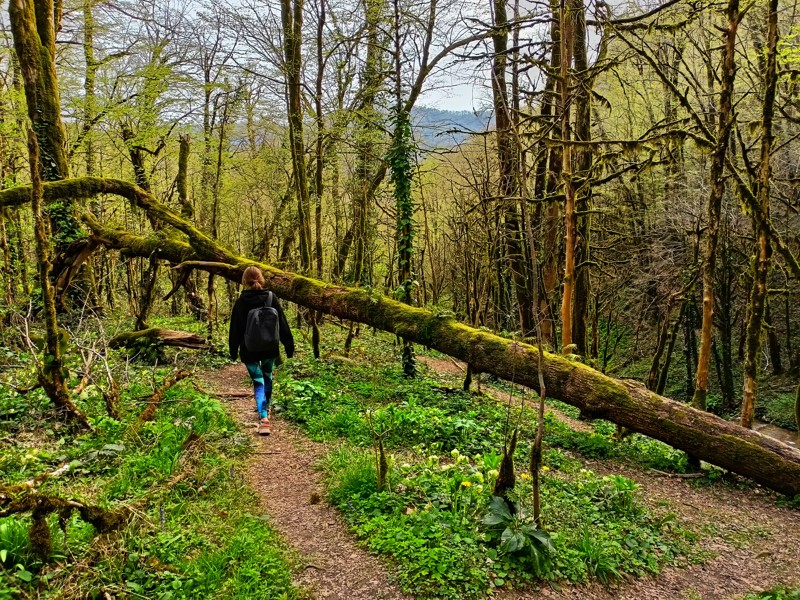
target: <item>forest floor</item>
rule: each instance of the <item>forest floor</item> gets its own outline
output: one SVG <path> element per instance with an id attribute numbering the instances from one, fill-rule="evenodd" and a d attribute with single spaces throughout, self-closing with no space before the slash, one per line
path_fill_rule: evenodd
<path id="1" fill-rule="evenodd" d="M 720 482 L 700 487 L 688 477 L 644 470 L 615 460 L 582 459 L 586 467 L 602 474 L 613 473 L 633 479 L 640 487 L 642 499 L 656 514 L 674 514 L 681 524 L 699 535 L 693 564 L 666 567 L 658 576 L 636 579 L 629 576 L 605 586 L 598 582 L 582 586 L 546 586 L 538 590 L 518 591 L 497 590 L 493 597 L 509 600 L 532 598 L 641 599 L 677 600 L 741 598 L 749 592 L 783 586 L 800 587 L 800 511 L 778 507 L 775 495 L 755 486 L 740 487 Z M 312 441 L 296 427 L 282 418 L 275 418 L 271 437 L 256 438 L 255 449 L 247 463 L 247 480 L 258 494 L 271 523 L 301 555 L 305 567 L 296 577 L 296 582 L 310 597 L 330 599 L 381 599 L 408 598 L 397 587 L 390 567 L 358 546 L 339 511 L 325 503 L 324 477 L 317 466 L 328 450 L 326 444 Z M 255 431 L 257 420 L 245 371 L 240 365 L 230 365 L 207 373 L 200 379 L 209 392 L 219 396 L 243 427 Z M 464 377 L 464 366 L 450 359 L 419 356 L 431 376 L 440 378 L 443 383 L 458 388 L 458 379 Z M 553 407 L 547 407 L 557 419 L 584 431 L 592 426 Z M 510 393 L 483 383 L 482 391 L 506 403 Z"/>
<path id="2" fill-rule="evenodd" d="M 678 600 L 739 598 L 753 590 L 768 589 L 781 585 L 792 587 L 800 586 L 800 511 L 777 507 L 774 496 L 760 488 L 742 489 L 719 485 L 701 488 L 693 486 L 690 479 L 649 472 L 610 460 L 585 460 L 585 465 L 599 473 L 614 473 L 630 478 L 638 484 L 646 503 L 676 514 L 679 521 L 693 529 L 711 534 L 700 542 L 710 558 L 706 563 L 681 568 L 669 567 L 657 576 L 606 586 L 599 583 L 556 590 L 547 588 L 535 593 L 510 592 L 496 595 L 505 600 L 519 600 L 531 598 Z M 439 374 L 464 378 L 466 365 L 448 358 L 419 357 L 420 361 Z M 558 419 L 577 429 L 590 429 L 587 423 L 571 418 L 553 407 L 547 407 Z M 507 401 L 508 394 L 485 384 L 481 390 L 500 401 Z"/>
<path id="3" fill-rule="evenodd" d="M 330 600 L 388 600 L 408 598 L 392 582 L 386 565 L 357 545 L 336 509 L 324 502 L 325 491 L 321 480 L 322 474 L 315 466 L 327 451 L 325 445 L 308 439 L 292 424 L 274 416 L 271 436 L 256 436 L 255 447 L 246 466 L 246 480 L 260 497 L 262 506 L 274 527 L 300 554 L 304 567 L 294 581 L 309 597 Z M 255 432 L 258 421 L 246 372 L 241 365 L 236 363 L 198 377 L 209 393 L 217 395 L 245 429 Z"/>

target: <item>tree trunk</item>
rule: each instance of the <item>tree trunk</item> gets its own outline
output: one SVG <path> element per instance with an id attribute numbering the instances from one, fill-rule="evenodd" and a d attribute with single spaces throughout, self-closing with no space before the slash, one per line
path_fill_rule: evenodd
<path id="1" fill-rule="evenodd" d="M 151 329 L 140 330 L 118 334 L 108 341 L 109 348 L 134 347 L 140 347 L 145 344 L 150 345 L 160 344 L 168 346 L 189 348 L 192 349 L 209 349 L 208 341 L 200 335 L 188 332 L 156 328 L 149 328 Z"/>
<path id="2" fill-rule="evenodd" d="M 710 182 L 711 188 L 708 204 L 708 227 L 705 247 L 703 254 L 703 307 L 700 346 L 697 365 L 695 389 L 691 404 L 696 408 L 705 410 L 708 391 L 709 367 L 712 341 L 715 292 L 716 253 L 722 201 L 725 191 L 725 161 L 734 119 L 732 102 L 736 72 L 736 42 L 738 26 L 740 21 L 739 0 L 729 0 L 727 8 L 728 23 L 723 63 L 722 83 L 717 114 L 718 121 L 716 139 L 713 150 L 710 171 Z"/>
<path id="3" fill-rule="evenodd" d="M 66 377 L 67 371 L 63 363 L 62 347 L 66 345 L 68 333 L 58 327 L 53 286 L 50 280 L 50 272 L 52 268 L 52 247 L 48 232 L 48 225 L 43 209 L 44 196 L 40 171 L 40 160 L 38 143 L 32 129 L 28 129 L 28 141 L 29 159 L 32 185 L 30 189 L 30 195 L 34 224 L 34 231 L 36 242 L 36 251 L 46 332 L 46 343 L 43 364 L 40 368 L 37 362 L 39 382 L 53 403 L 59 408 L 86 427 L 91 428 L 87 416 L 73 404 L 70 398 Z"/>
<path id="4" fill-rule="evenodd" d="M 755 412 L 755 405 L 762 338 L 763 320 L 768 291 L 768 280 L 772 255 L 772 246 L 768 227 L 759 219 L 754 219 L 756 234 L 756 255 L 753 261 L 753 282 L 748 306 L 749 318 L 746 334 L 742 410 L 740 424 L 744 427 L 752 428 Z M 777 81 L 777 44 L 778 0 L 770 0 L 768 20 L 765 84 L 762 119 L 761 160 L 758 175 L 757 196 L 762 219 L 769 221 L 770 207 L 770 186 L 771 164 L 770 157 L 774 138 L 773 127 L 774 106 Z"/>
<path id="5" fill-rule="evenodd" d="M 726 415 L 733 414 L 737 407 L 737 400 L 735 396 L 732 353 L 733 339 L 732 333 L 735 326 L 733 315 L 734 301 L 733 291 L 736 279 L 732 263 L 732 253 L 730 248 L 729 229 L 727 223 L 723 231 L 725 238 L 721 254 L 722 266 L 721 284 L 718 304 L 720 309 L 718 321 L 720 325 L 720 334 L 721 358 L 719 368 L 719 383 L 722 400 L 722 409 L 721 414 Z"/>
<path id="6" fill-rule="evenodd" d="M 508 267 L 514 286 L 520 319 L 519 324 L 523 337 L 533 333 L 533 310 L 528 284 L 530 280 L 528 263 L 524 247 L 523 236 L 518 207 L 520 192 L 520 157 L 515 137 L 517 133 L 514 128 L 513 108 L 509 99 L 507 81 L 508 26 L 507 9 L 507 0 L 493 0 L 495 32 L 492 36 L 493 45 L 492 84 L 499 177 L 498 195 L 504 207 L 504 244 Z"/>
<path id="7" fill-rule="evenodd" d="M 381 136 L 382 118 L 375 103 L 384 81 L 383 69 L 385 50 L 385 38 L 382 34 L 385 9 L 385 0 L 365 0 L 366 53 L 361 85 L 359 91 L 359 100 L 354 117 L 354 139 L 356 159 L 353 195 L 353 223 L 342 245 L 340 257 L 343 264 L 350 241 L 353 253 L 350 274 L 347 280 L 355 284 L 369 284 L 369 270 L 364 263 L 367 259 L 369 231 L 369 215 L 373 203 L 375 188 L 372 184 L 376 174 L 376 158 L 379 152 L 377 143 Z"/>
<path id="8" fill-rule="evenodd" d="M 575 282 L 572 312 L 572 341 L 576 346 L 575 353 L 582 356 L 588 356 L 588 318 L 591 293 L 590 284 L 590 243 L 592 196 L 591 176 L 592 152 L 585 148 L 576 148 L 575 153 L 575 211 Z M 591 141 L 591 112 L 592 108 L 591 95 L 594 79 L 589 72 L 585 11 L 583 1 L 575 2 L 572 16 L 574 20 L 573 43 L 574 65 L 578 80 L 572 102 L 576 107 L 574 135 L 576 141 Z M 599 61 L 604 53 L 605 35 L 603 35 Z"/>
<path id="9" fill-rule="evenodd" d="M 41 176 L 44 181 L 56 181 L 70 176 L 65 148 L 65 132 L 62 121 L 59 94 L 56 75 L 55 58 L 56 53 L 54 24 L 55 16 L 53 0 L 12 0 L 9 4 L 10 23 L 15 49 L 23 79 L 29 117 L 38 142 Z M 64 199 L 46 207 L 52 230 L 52 238 L 57 252 L 82 233 L 69 199 Z"/>
<path id="10" fill-rule="evenodd" d="M 572 307 L 575 281 L 575 256 L 577 232 L 576 212 L 576 191 L 573 179 L 571 151 L 570 96 L 570 69 L 572 58 L 574 32 L 573 13 L 576 7 L 574 1 L 563 2 L 559 14 L 560 24 L 561 60 L 560 79 L 561 101 L 560 108 L 562 151 L 562 177 L 565 200 L 565 256 L 561 311 L 562 334 L 561 339 L 561 350 L 564 355 L 573 353 Z M 579 10 L 584 10 L 582 4 Z"/>
<path id="11" fill-rule="evenodd" d="M 781 375 L 784 371 L 781 358 L 781 348 L 777 333 L 774 326 L 770 310 L 770 304 L 768 299 L 765 308 L 765 313 L 764 318 L 767 331 L 767 339 L 769 352 L 773 375 Z"/>
<path id="12" fill-rule="evenodd" d="M 679 330 L 686 311 L 687 301 L 683 300 L 679 314 L 672 327 L 666 353 L 664 360 L 655 390 L 658 395 L 663 395 L 667 382 L 669 370 Z"/>
<path id="13" fill-rule="evenodd" d="M 284 56 L 285 60 L 289 132 L 294 178 L 297 188 L 299 240 L 301 267 L 307 273 L 311 266 L 310 202 L 305 159 L 302 99 L 302 46 L 303 0 L 281 0 L 281 11 L 284 40 Z"/>
<path id="14" fill-rule="evenodd" d="M 560 203 L 551 199 L 543 205 L 538 203 L 536 208 L 542 241 L 540 250 L 537 254 L 540 258 L 541 266 L 535 265 L 536 269 L 541 271 L 541 289 L 537 307 L 543 344 L 555 346 L 555 320 L 551 304 L 558 284 L 559 251 L 558 246 L 560 215 Z M 551 46 L 550 63 L 544 90 L 541 110 L 543 133 L 548 140 L 561 139 L 560 122 L 557 117 L 559 102 L 556 90 L 556 84 L 560 70 L 561 52 L 560 34 L 558 13 L 559 9 L 558 0 L 551 0 Z M 537 162 L 534 193 L 539 201 L 555 195 L 561 171 L 561 161 L 555 148 L 543 140 L 539 152 L 539 158 Z"/>
<path id="15" fill-rule="evenodd" d="M 414 225 L 414 210 L 412 190 L 412 164 L 414 157 L 411 136 L 412 132 L 410 115 L 404 110 L 402 99 L 401 75 L 402 63 L 399 0 L 394 0 L 394 27 L 395 96 L 396 100 L 394 129 L 392 139 L 392 144 L 388 157 L 391 173 L 397 217 L 396 234 L 399 289 L 402 290 L 400 299 L 407 304 L 412 304 L 413 273 L 412 268 L 413 259 Z M 416 373 L 416 364 L 412 343 L 404 338 L 403 343 L 402 360 L 403 370 L 406 377 L 414 377 Z"/>

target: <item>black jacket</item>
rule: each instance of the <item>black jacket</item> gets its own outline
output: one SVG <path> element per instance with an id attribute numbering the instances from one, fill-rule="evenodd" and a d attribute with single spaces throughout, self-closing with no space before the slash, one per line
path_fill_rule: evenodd
<path id="1" fill-rule="evenodd" d="M 267 358 L 277 358 L 266 353 L 251 353 L 244 347 L 243 342 L 247 321 L 248 314 L 250 310 L 264 306 L 267 300 L 268 290 L 247 289 L 243 291 L 233 306 L 229 330 L 229 352 L 231 360 L 236 360 L 237 354 L 241 357 L 243 363 L 255 363 Z M 280 341 L 284 346 L 288 359 L 294 355 L 294 340 L 287 319 L 276 295 L 273 293 L 271 306 L 277 310 L 279 317 L 279 329 Z"/>

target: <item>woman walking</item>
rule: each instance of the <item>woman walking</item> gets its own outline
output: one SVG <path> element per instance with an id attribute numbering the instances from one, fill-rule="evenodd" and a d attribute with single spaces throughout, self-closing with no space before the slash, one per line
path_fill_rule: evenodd
<path id="1" fill-rule="evenodd" d="M 284 346 L 287 358 L 291 358 L 294 353 L 294 340 L 286 318 L 277 297 L 270 291 L 264 289 L 265 283 L 264 275 L 258 267 L 250 266 L 245 269 L 242 279 L 243 291 L 233 306 L 229 331 L 229 351 L 231 360 L 235 361 L 238 356 L 245 365 L 253 383 L 256 406 L 260 419 L 258 434 L 270 435 L 270 407 L 273 383 L 273 371 L 276 360 L 279 356 L 278 341 Z M 279 335 L 268 329 L 271 322 Z"/>

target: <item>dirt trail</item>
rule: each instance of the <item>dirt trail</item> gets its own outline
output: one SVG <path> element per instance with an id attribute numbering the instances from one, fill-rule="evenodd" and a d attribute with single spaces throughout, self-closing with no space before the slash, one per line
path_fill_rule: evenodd
<path id="1" fill-rule="evenodd" d="M 279 418 L 273 418 L 272 436 L 256 438 L 256 449 L 247 465 L 247 481 L 260 496 L 262 505 L 271 522 L 289 544 L 300 553 L 306 567 L 295 578 L 295 583 L 310 592 L 313 598 L 332 600 L 389 600 L 406 598 L 392 582 L 386 565 L 357 546 L 338 512 L 324 502 L 324 492 L 319 471 L 315 469 L 315 464 L 324 454 L 325 446 L 308 440 L 294 426 Z M 240 365 L 231 365 L 206 374 L 200 379 L 208 392 L 218 395 L 245 428 L 254 431 L 258 421 L 244 368 Z"/>
<path id="2" fill-rule="evenodd" d="M 441 359 L 421 355 L 417 357 L 417 361 L 425 365 L 436 373 L 454 377 L 464 378 L 466 371 L 466 364 L 451 358 Z M 565 423 L 575 430 L 580 431 L 592 431 L 591 424 L 570 417 L 563 412 L 553 407 L 548 405 L 546 410 L 550 412 L 560 421 Z M 483 385 L 479 389 L 485 394 L 499 401 L 504 403 L 508 402 L 508 393 L 497 389 L 489 385 Z M 515 397 L 519 402 L 519 393 Z M 473 381 L 473 389 L 476 385 Z"/>

